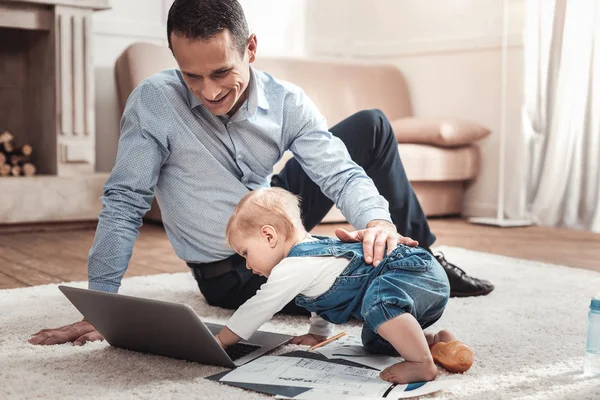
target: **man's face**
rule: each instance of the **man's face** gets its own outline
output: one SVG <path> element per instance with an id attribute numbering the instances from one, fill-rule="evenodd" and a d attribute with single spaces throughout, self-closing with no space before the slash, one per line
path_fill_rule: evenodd
<path id="1" fill-rule="evenodd" d="M 172 51 L 182 73 L 186 85 L 210 112 L 215 115 L 227 115 L 232 116 L 243 103 L 247 97 L 247 89 L 250 77 L 249 64 L 254 61 L 256 50 L 256 38 L 254 34 L 249 37 L 247 46 L 242 55 L 233 42 L 231 34 L 227 29 L 212 38 L 207 40 L 197 39 L 187 39 L 184 35 L 172 33 L 171 38 Z"/>

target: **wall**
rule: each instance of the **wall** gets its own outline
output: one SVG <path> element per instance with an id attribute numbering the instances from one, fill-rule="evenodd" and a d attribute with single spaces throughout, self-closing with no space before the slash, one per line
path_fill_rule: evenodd
<path id="1" fill-rule="evenodd" d="M 114 73 L 114 64 L 119 55 L 131 44 L 138 41 L 149 42 L 166 46 L 166 17 L 173 0 L 111 0 L 111 10 L 94 13 L 94 57 L 96 89 L 96 109 L 97 171 L 107 172 L 111 170 L 116 156 L 120 119 Z M 259 55 L 302 57 L 305 52 L 304 45 L 305 41 L 304 22 L 305 0 L 241 0 L 251 32 L 258 34 Z"/>
<path id="2" fill-rule="evenodd" d="M 478 180 L 468 189 L 465 207 L 466 215 L 494 216 L 496 211 L 499 159 L 498 155 L 501 119 L 501 51 L 503 20 L 503 1 L 492 0 L 376 0 L 368 2 L 363 0 L 307 0 L 307 53 L 314 57 L 337 58 L 370 63 L 393 63 L 406 75 L 416 116 L 454 116 L 472 120 L 491 128 L 493 134 L 480 143 L 482 154 L 482 169 Z M 514 158 L 519 156 L 514 143 L 521 140 L 521 109 L 523 93 L 523 56 L 522 35 L 525 0 L 508 0 L 508 9 L 507 106 L 507 183 L 506 188 L 510 193 L 514 181 L 521 179 L 520 172 L 511 170 Z M 514 210 L 520 205 L 511 201 L 509 209 Z"/>
<path id="3" fill-rule="evenodd" d="M 239 0 L 244 10 L 250 31 L 258 36 L 258 56 L 267 56 L 302 57 L 306 55 L 305 42 L 306 35 L 305 28 L 305 20 L 306 0 Z"/>

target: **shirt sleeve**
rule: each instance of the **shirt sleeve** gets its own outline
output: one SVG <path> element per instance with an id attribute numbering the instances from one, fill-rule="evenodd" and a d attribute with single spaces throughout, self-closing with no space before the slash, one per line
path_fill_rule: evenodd
<path id="1" fill-rule="evenodd" d="M 266 283 L 262 285 L 255 295 L 238 308 L 226 325 L 234 333 L 246 340 L 267 321 L 271 319 L 275 313 L 279 311 L 305 289 L 314 280 L 314 273 L 308 270 L 310 266 L 305 265 L 300 258 L 285 258 L 272 271 Z"/>
<path id="2" fill-rule="evenodd" d="M 372 180 L 368 177 L 363 169 L 352 160 L 343 142 L 329 132 L 326 121 L 315 105 L 301 89 L 295 88 L 286 101 L 284 112 L 288 121 L 284 128 L 284 133 L 288 139 L 290 150 L 309 177 L 320 187 L 324 194 L 332 200 L 352 225 L 358 229 L 364 229 L 369 222 L 376 219 L 391 221 L 388 202 L 379 193 Z"/>
<path id="3" fill-rule="evenodd" d="M 150 208 L 154 195 L 154 189 L 157 182 L 160 170 L 168 154 L 165 131 L 160 121 L 165 119 L 165 101 L 160 90 L 149 83 L 145 82 L 134 90 L 128 101 L 121 122 L 121 132 L 115 165 L 104 187 L 102 199 L 103 208 L 100 214 L 94 241 L 88 257 L 88 285 L 89 289 L 111 292 L 117 292 L 130 260 L 134 242 L 138 235 L 139 228 L 142 224 L 142 218 Z"/>
<path id="4" fill-rule="evenodd" d="M 332 330 L 332 324 L 319 316 L 315 312 L 311 312 L 309 333 L 312 334 L 321 336 L 326 337 L 330 337 Z"/>

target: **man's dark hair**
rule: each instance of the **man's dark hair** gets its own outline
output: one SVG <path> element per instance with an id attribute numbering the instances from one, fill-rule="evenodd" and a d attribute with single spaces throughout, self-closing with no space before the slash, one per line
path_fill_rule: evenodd
<path id="1" fill-rule="evenodd" d="M 248 27 L 242 7 L 237 0 L 175 0 L 169 11 L 167 22 L 167 32 L 169 48 L 172 49 L 171 40 L 171 33 L 181 34 L 190 39 L 202 39 L 204 40 L 212 38 L 226 29 L 231 33 L 234 44 L 238 49 L 242 55 L 247 45 L 247 41 L 249 34 Z"/>

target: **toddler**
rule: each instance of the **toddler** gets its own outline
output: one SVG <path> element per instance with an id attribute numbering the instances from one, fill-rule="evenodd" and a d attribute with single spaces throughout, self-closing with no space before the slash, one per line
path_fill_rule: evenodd
<path id="1" fill-rule="evenodd" d="M 449 284 L 445 272 L 432 255 L 422 248 L 399 245 L 375 267 L 364 262 L 362 243 L 346 243 L 335 239 L 307 234 L 302 224 L 297 197 L 281 188 L 266 188 L 249 192 L 237 205 L 226 227 L 226 238 L 232 249 L 245 258 L 247 268 L 268 278 L 257 293 L 239 308 L 216 337 L 222 346 L 226 347 L 248 338 L 265 322 L 292 300 L 312 312 L 310 333 L 322 337 L 328 334 L 328 323 L 343 324 L 354 318 L 363 321 L 362 342 L 368 352 L 403 356 L 404 360 L 381 371 L 380 378 L 395 383 L 404 383 L 433 380 L 438 375 L 434 359 L 450 370 L 465 371 L 472 361 L 472 354 L 468 346 L 458 342 L 450 332 L 443 330 L 435 334 L 422 331 L 441 317 L 449 297 Z M 453 353 L 435 357 L 434 345 L 452 342 Z M 469 365 L 464 368 L 455 368 L 461 360 Z"/>

